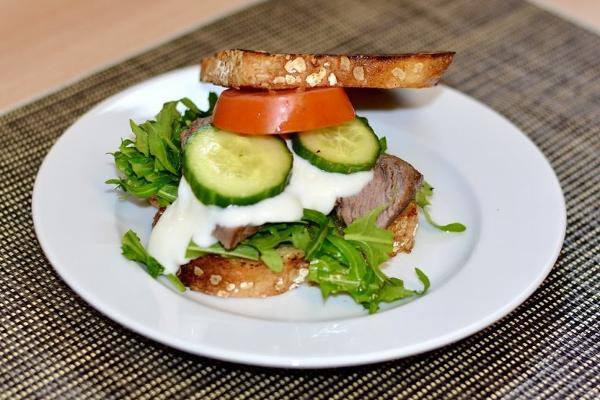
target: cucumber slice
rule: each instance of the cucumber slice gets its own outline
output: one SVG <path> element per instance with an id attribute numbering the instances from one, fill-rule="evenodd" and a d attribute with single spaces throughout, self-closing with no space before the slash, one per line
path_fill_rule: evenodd
<path id="1" fill-rule="evenodd" d="M 292 167 L 292 154 L 283 140 L 274 136 L 260 135 L 243 135 L 229 132 L 208 125 L 195 132 L 188 140 L 183 151 L 183 174 L 198 199 L 204 204 L 225 207 L 231 205 L 249 205 L 282 192 L 289 181 Z"/>
<path id="2" fill-rule="evenodd" d="M 325 171 L 342 173 L 347 174 L 359 171 L 371 170 L 380 153 L 380 145 L 379 140 L 368 123 L 366 118 L 357 117 L 345 123 L 329 127 L 298 133 L 292 139 L 292 146 L 295 153 L 317 167 Z"/>

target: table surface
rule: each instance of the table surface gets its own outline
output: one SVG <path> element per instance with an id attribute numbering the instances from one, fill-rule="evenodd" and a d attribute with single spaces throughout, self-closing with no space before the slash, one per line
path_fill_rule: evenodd
<path id="1" fill-rule="evenodd" d="M 12 40 L 0 40 L 0 56 L 5 61 L 0 63 L 0 114 L 57 89 L 82 77 L 170 39 L 195 27 L 257 2 L 257 0 L 222 0 L 218 1 L 174 0 L 167 2 L 156 0 L 101 0 L 90 2 L 79 2 L 71 0 L 0 0 L 0 37 Z M 596 31 L 600 31 L 600 0 L 533 0 L 538 4 Z"/>

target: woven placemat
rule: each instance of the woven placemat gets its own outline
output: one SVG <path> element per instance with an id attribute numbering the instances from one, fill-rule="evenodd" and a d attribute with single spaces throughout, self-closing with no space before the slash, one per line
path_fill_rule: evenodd
<path id="1" fill-rule="evenodd" d="M 398 398 L 430 399 L 451 398 L 598 398 L 600 394 L 599 264 L 600 112 L 600 38 L 521 1 L 421 1 L 310 0 L 289 2 L 269 1 L 232 15 L 83 80 L 56 93 L 0 117 L 0 273 L 0 398 L 164 398 L 353 399 Z M 541 149 L 552 164 L 562 184 L 568 206 L 568 224 L 565 244 L 555 267 L 540 289 L 512 314 L 487 329 L 456 344 L 415 357 L 363 367 L 312 371 L 273 370 L 226 363 L 182 353 L 144 338 L 119 326 L 86 304 L 60 280 L 44 256 L 33 232 L 30 202 L 35 175 L 45 154 L 64 130 L 95 103 L 135 83 L 171 69 L 195 63 L 205 54 L 227 47 L 255 48 L 274 51 L 391 52 L 431 49 L 453 49 L 459 53 L 444 82 L 480 100 L 514 121 Z"/>

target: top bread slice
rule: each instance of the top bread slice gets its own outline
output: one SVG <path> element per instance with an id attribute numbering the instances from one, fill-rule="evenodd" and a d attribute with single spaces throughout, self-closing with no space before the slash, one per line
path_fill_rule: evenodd
<path id="1" fill-rule="evenodd" d="M 284 89 L 323 87 L 410 88 L 421 88 L 435 85 L 452 61 L 455 52 L 418 53 L 387 55 L 339 55 L 317 54 L 274 54 L 263 52 L 236 49 L 220 51 L 201 60 L 201 80 L 223 86 L 235 88 Z"/>

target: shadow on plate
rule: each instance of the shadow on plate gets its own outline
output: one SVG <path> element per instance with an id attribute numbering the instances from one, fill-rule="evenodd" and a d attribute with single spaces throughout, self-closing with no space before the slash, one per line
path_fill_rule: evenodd
<path id="1" fill-rule="evenodd" d="M 348 95 L 356 110 L 383 110 L 422 107 L 431 103 L 442 93 L 442 87 L 438 86 L 432 88 L 420 89 L 398 89 L 394 90 L 384 89 L 378 89 L 350 88 L 346 89 Z"/>

